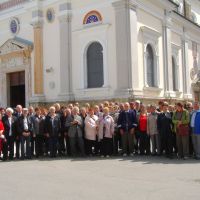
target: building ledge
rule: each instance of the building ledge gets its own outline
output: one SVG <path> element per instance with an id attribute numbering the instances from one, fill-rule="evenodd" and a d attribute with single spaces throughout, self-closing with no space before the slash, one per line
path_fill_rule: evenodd
<path id="1" fill-rule="evenodd" d="M 177 11 L 174 10 L 173 12 L 177 15 L 184 19 L 186 22 L 189 22 L 198 28 L 200 28 L 200 25 L 199 24 L 194 22 L 190 19 L 186 17 Z"/>
<path id="2" fill-rule="evenodd" d="M 164 89 L 157 87 L 150 87 L 144 86 L 143 90 L 146 91 L 153 92 L 157 92 L 158 93 L 162 91 Z"/>

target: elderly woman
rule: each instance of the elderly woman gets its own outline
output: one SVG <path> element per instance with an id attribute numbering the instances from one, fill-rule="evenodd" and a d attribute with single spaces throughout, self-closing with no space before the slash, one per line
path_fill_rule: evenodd
<path id="1" fill-rule="evenodd" d="M 113 146 L 114 155 L 118 155 L 118 153 L 120 145 L 120 141 L 121 139 L 117 124 L 119 116 L 119 107 L 120 106 L 116 105 L 113 107 L 113 116 L 112 116 L 114 120 L 114 125 L 115 129 L 114 134 L 114 146 L 113 144 L 114 148 Z"/>
<path id="2" fill-rule="evenodd" d="M 68 108 L 63 111 L 63 115 L 61 117 L 61 134 L 63 134 L 65 138 L 66 146 L 67 153 L 70 157 L 71 154 L 70 147 L 69 135 L 68 134 L 71 123 L 73 120 L 71 113 L 71 110 Z"/>
<path id="3" fill-rule="evenodd" d="M 178 157 L 180 158 L 187 159 L 189 155 L 189 120 L 189 115 L 188 111 L 183 108 L 183 104 L 181 103 L 177 103 L 177 110 L 174 112 L 172 120 L 174 125 L 174 132 L 176 133 L 176 137 L 178 152 Z"/>
<path id="4" fill-rule="evenodd" d="M 100 140 L 102 140 L 101 145 L 101 155 L 104 156 L 108 157 L 112 155 L 113 151 L 113 144 L 114 126 L 114 122 L 113 118 L 109 115 L 109 108 L 107 107 L 106 106 L 103 110 L 103 114 L 104 114 L 102 119 L 99 123 L 99 130 L 98 135 Z"/>
<path id="5" fill-rule="evenodd" d="M 89 112 L 85 120 L 85 134 L 86 150 L 86 154 L 92 156 L 94 154 L 92 149 L 95 148 L 96 142 L 96 138 L 98 131 L 98 127 L 99 121 L 98 123 L 98 118 L 95 114 L 94 116 L 94 109 L 90 108 L 89 107 Z"/>
<path id="6" fill-rule="evenodd" d="M 72 110 L 72 122 L 71 120 L 69 129 L 68 134 L 70 141 L 70 148 L 72 157 L 77 155 L 77 145 L 79 149 L 82 157 L 83 156 L 85 155 L 84 147 L 84 143 L 82 134 L 82 118 L 78 115 L 79 113 L 79 109 L 78 107 L 74 107 Z"/>
<path id="7" fill-rule="evenodd" d="M 0 157 L 1 159 L 1 154 L 3 146 L 3 142 L 5 141 L 5 137 L 3 133 L 4 133 L 4 127 L 2 121 L 2 116 L 0 112 Z"/>
<path id="8" fill-rule="evenodd" d="M 157 128 L 157 124 L 158 112 L 156 110 L 156 106 L 154 105 L 150 105 L 150 111 L 151 111 L 147 118 L 147 131 L 148 135 L 150 135 L 151 144 L 152 148 L 152 155 L 156 155 L 156 154 L 160 155 L 160 136 Z"/>
<path id="9" fill-rule="evenodd" d="M 149 155 L 150 153 L 150 144 L 149 135 L 147 133 L 147 113 L 146 108 L 142 103 L 140 109 L 141 111 L 138 117 L 138 125 L 140 137 L 139 138 L 139 143 L 140 155 L 145 155 L 143 154 Z"/>

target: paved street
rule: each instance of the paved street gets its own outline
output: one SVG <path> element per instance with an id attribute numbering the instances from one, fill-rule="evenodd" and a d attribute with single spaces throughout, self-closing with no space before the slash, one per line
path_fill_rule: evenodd
<path id="1" fill-rule="evenodd" d="M 0 194 L 2 200 L 46 200 L 44 199 L 53 200 L 108 200 L 112 199 L 117 200 L 165 200 L 196 200 L 200 199 L 200 162 L 193 160 L 184 161 L 182 160 L 169 160 L 164 158 L 150 157 L 135 157 L 133 158 L 118 158 L 102 159 L 100 158 L 78 159 L 36 160 L 28 161 L 0 162 L 1 179 Z"/>

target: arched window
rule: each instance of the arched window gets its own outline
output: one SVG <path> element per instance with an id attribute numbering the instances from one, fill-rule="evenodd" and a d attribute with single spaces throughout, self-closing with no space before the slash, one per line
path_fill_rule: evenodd
<path id="1" fill-rule="evenodd" d="M 104 81 L 103 64 L 103 49 L 102 45 L 98 42 L 94 42 L 88 47 L 87 52 L 87 87 L 90 88 L 98 88 L 103 86 L 104 85 Z"/>
<path id="2" fill-rule="evenodd" d="M 148 44 L 146 48 L 146 58 L 147 74 L 147 83 L 149 87 L 154 87 L 156 86 L 155 81 L 155 63 L 153 50 L 150 44 Z"/>
<path id="3" fill-rule="evenodd" d="M 172 56 L 172 73 L 173 87 L 173 91 L 178 91 L 178 71 L 175 58 Z"/>

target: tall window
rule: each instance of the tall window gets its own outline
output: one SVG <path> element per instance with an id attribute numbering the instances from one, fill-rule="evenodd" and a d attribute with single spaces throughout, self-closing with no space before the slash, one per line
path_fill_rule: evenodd
<path id="1" fill-rule="evenodd" d="M 173 85 L 173 91 L 178 91 L 178 71 L 175 59 L 172 55 L 172 71 Z"/>
<path id="2" fill-rule="evenodd" d="M 94 42 L 88 47 L 87 54 L 87 87 L 90 88 L 97 88 L 102 87 L 104 83 L 103 66 L 103 49 L 102 45 L 98 42 Z"/>
<path id="3" fill-rule="evenodd" d="M 147 74 L 147 83 L 149 87 L 154 87 L 156 86 L 155 81 L 155 63 L 153 50 L 150 44 L 148 44 L 146 48 L 146 58 Z"/>

